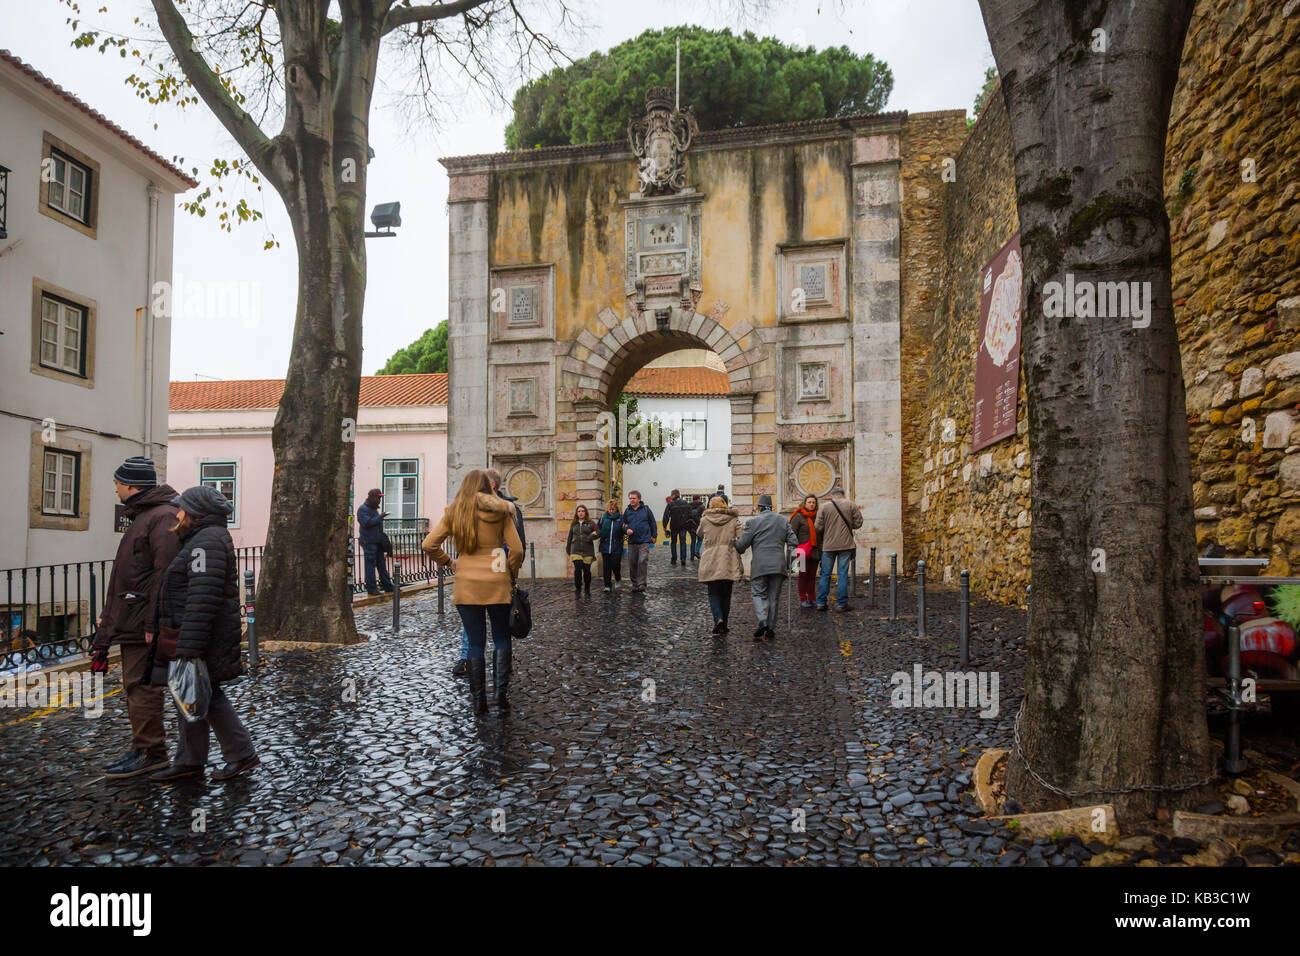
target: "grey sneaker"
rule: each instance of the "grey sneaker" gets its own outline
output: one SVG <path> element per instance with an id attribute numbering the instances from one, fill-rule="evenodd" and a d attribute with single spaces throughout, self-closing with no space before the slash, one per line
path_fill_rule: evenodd
<path id="1" fill-rule="evenodd" d="M 143 751 L 135 751 L 129 757 L 114 764 L 105 770 L 106 779 L 126 779 L 162 769 L 170 765 L 167 757 L 152 757 Z"/>

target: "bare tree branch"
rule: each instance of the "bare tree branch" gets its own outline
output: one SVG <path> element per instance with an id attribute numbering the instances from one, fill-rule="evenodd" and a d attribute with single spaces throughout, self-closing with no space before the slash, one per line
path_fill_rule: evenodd
<path id="1" fill-rule="evenodd" d="M 406 24 L 445 19 L 469 12 L 491 1 L 489 0 L 454 0 L 454 2 L 402 7 L 391 9 L 385 17 L 381 33 L 386 34 Z"/>
<path id="2" fill-rule="evenodd" d="M 161 29 L 182 70 L 204 102 L 268 180 L 278 184 L 279 178 L 273 166 L 276 147 L 251 117 L 235 102 L 217 74 L 194 48 L 194 39 L 183 17 L 172 0 L 151 0 Z"/>

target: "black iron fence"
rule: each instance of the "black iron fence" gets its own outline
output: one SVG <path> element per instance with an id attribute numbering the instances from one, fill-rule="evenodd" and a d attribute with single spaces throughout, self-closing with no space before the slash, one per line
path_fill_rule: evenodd
<path id="1" fill-rule="evenodd" d="M 3 633 L 0 637 L 0 672 L 34 666 L 43 666 L 88 652 L 94 639 L 99 616 L 103 608 L 113 560 L 15 568 L 0 571 L 5 593 Z"/>

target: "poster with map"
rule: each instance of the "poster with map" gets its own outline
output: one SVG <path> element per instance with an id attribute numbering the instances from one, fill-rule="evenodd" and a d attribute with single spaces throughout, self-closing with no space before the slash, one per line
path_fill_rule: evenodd
<path id="1" fill-rule="evenodd" d="M 980 283 L 981 291 L 976 360 L 972 447 L 975 452 L 1016 432 L 1020 365 L 1020 331 L 1023 295 L 1023 264 L 1020 247 L 1020 237 L 1018 231 L 983 268 Z"/>

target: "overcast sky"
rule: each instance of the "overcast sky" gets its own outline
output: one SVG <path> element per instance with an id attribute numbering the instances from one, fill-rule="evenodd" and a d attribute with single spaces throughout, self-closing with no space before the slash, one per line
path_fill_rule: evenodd
<path id="1" fill-rule="evenodd" d="M 688 23 L 713 28 L 748 28 L 796 45 L 843 45 L 887 62 L 895 79 L 887 110 L 969 109 L 992 59 L 976 0 L 777 0 L 770 14 L 741 25 L 732 19 L 728 2 L 662 0 L 652 3 L 604 0 L 582 4 L 587 28 L 566 43 L 566 53 L 576 59 L 594 50 L 605 50 L 648 29 Z M 502 151 L 509 107 L 470 97 L 440 110 L 441 127 L 408 123 L 381 91 L 372 117 L 371 142 L 377 156 L 369 168 L 369 204 L 400 199 L 403 224 L 396 239 L 369 240 L 363 372 L 373 374 L 393 352 L 445 318 L 447 305 L 447 179 L 438 157 Z M 257 315 L 179 317 L 172 328 L 171 379 L 283 377 L 287 367 L 296 301 L 296 257 L 288 221 L 276 193 L 247 193 L 266 213 L 263 222 L 222 232 L 211 214 L 203 220 L 177 210 L 174 268 L 180 294 L 188 280 L 242 282 L 245 303 L 258 305 Z M 134 61 L 71 47 L 67 7 L 55 0 L 0 0 L 0 44 L 167 157 L 179 156 L 204 171 L 213 158 L 243 155 L 206 108 L 150 107 L 123 83 Z M 138 36 L 131 18 L 152 15 L 147 1 L 92 0 L 84 9 L 108 5 L 108 15 L 85 20 Z M 400 87 L 400 77 L 384 71 L 381 59 L 381 87 Z M 281 248 L 263 252 L 264 241 L 273 235 Z M 513 76 L 505 84 L 512 92 L 520 80 Z"/>

